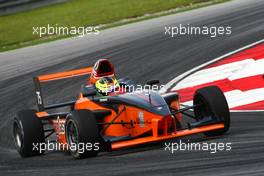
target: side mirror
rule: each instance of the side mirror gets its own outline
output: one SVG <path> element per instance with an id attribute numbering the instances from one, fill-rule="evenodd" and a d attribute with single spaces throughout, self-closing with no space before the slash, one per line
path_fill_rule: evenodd
<path id="1" fill-rule="evenodd" d="M 94 86 L 83 86 L 82 89 L 82 93 L 84 97 L 93 96 L 95 96 L 97 94 L 95 89 Z"/>
<path id="2" fill-rule="evenodd" d="M 157 84 L 161 83 L 160 82 L 159 80 L 150 80 L 145 83 L 148 85 L 152 85 L 150 86 Z"/>

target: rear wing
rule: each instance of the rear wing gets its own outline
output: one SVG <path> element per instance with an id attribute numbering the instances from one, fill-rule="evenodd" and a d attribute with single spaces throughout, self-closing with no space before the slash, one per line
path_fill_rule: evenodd
<path id="1" fill-rule="evenodd" d="M 44 105 L 42 92 L 41 89 L 41 83 L 53 81 L 58 80 L 75 77 L 92 74 L 91 73 L 93 69 L 92 67 L 87 67 L 89 68 L 86 68 L 75 70 L 68 71 L 56 73 L 45 75 L 38 76 L 33 78 L 34 83 L 35 87 L 35 92 L 37 100 L 38 109 L 39 111 L 43 111 L 49 109 L 56 108 L 60 107 L 73 105 L 76 102 L 74 101 L 66 102 L 64 103 L 54 104 L 46 106 Z"/>

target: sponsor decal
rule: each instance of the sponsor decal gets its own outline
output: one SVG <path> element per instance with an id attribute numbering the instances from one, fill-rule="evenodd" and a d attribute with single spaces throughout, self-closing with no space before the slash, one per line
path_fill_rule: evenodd
<path id="1" fill-rule="evenodd" d="M 144 113 L 142 112 L 138 112 L 138 116 L 140 127 L 142 127 L 143 129 L 144 125 Z"/>
<path id="2" fill-rule="evenodd" d="M 36 91 L 37 99 L 37 103 L 40 105 L 42 105 L 42 99 L 40 93 L 40 91 Z"/>

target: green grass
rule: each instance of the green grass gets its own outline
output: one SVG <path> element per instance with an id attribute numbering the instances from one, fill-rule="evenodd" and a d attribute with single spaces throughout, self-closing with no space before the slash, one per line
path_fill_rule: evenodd
<path id="1" fill-rule="evenodd" d="M 70 37 L 68 36 L 48 36 L 40 38 L 39 36 L 31 34 L 33 33 L 32 27 L 47 26 L 46 24 L 71 27 L 72 26 L 80 27 L 93 26 L 101 24 L 108 24 L 124 19 L 142 16 L 147 13 L 154 13 L 179 7 L 183 7 L 198 3 L 212 1 L 214 0 L 71 0 L 65 3 L 41 8 L 26 12 L 10 15 L 0 17 L 0 51 L 3 51 L 45 42 L 61 38 Z"/>

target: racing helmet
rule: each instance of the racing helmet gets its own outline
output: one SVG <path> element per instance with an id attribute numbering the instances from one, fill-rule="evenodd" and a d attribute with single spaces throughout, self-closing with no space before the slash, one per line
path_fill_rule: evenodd
<path id="1" fill-rule="evenodd" d="M 106 96 L 110 93 L 113 92 L 119 88 L 119 84 L 117 80 L 114 76 L 110 77 L 103 77 L 97 80 L 95 84 L 96 89 L 98 93 L 104 96 Z"/>

